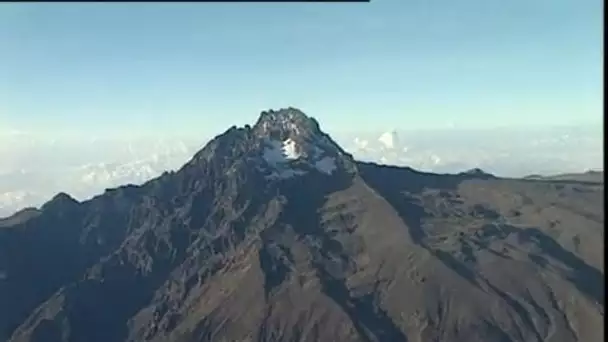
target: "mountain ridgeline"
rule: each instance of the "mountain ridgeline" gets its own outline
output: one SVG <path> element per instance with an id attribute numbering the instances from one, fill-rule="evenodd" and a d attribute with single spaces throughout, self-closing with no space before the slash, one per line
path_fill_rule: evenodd
<path id="1" fill-rule="evenodd" d="M 451 175 L 441 175 L 356 161 L 320 129 L 318 122 L 294 108 L 263 112 L 254 126 L 233 127 L 211 141 L 178 171 L 167 173 L 140 186 L 131 185 L 115 188 L 82 203 L 60 193 L 39 209 L 27 209 L 0 221 L 0 341 L 80 342 L 159 341 L 458 341 L 603 342 L 604 322 L 604 235 L 603 182 L 593 182 L 498 178 L 478 170 Z"/>

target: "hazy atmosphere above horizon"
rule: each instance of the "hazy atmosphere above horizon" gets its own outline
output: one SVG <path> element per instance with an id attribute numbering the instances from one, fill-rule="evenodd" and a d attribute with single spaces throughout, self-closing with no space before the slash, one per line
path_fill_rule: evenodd
<path id="1" fill-rule="evenodd" d="M 60 190 L 69 192 L 82 200 L 108 187 L 130 182 L 141 182 L 184 163 L 211 138 L 233 125 L 253 124 L 261 110 L 294 106 L 317 119 L 323 129 L 357 158 L 436 172 L 457 172 L 474 166 L 503 176 L 581 172 L 602 167 L 603 58 L 602 27 L 603 2 L 596 0 L 465 0 L 461 1 L 397 0 L 376 0 L 366 3 L 0 3 L 0 211 L 0 216 L 26 205 L 38 205 Z"/>

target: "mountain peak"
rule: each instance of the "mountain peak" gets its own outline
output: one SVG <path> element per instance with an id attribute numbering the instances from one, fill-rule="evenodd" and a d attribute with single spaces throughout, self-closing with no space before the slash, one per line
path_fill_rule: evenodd
<path id="1" fill-rule="evenodd" d="M 54 196 L 51 200 L 44 204 L 41 209 L 44 210 L 55 210 L 52 208 L 68 208 L 73 206 L 79 204 L 79 202 L 71 196 L 64 192 L 60 192 Z"/>
<path id="2" fill-rule="evenodd" d="M 78 201 L 68 194 L 64 192 L 60 192 L 54 196 L 51 200 L 52 202 L 69 203 L 78 203 Z"/>
<path id="3" fill-rule="evenodd" d="M 461 175 L 478 177 L 487 178 L 495 178 L 495 176 L 491 174 L 486 172 L 483 170 L 479 168 L 474 168 L 460 173 Z"/>
<path id="4" fill-rule="evenodd" d="M 354 168 L 352 157 L 346 153 L 325 133 L 321 131 L 319 123 L 313 118 L 308 116 L 297 108 L 290 107 L 277 110 L 270 110 L 262 112 L 258 120 L 252 129 L 253 134 L 262 142 L 262 157 L 271 168 L 271 178 L 290 178 L 294 175 L 306 174 L 311 167 L 328 175 L 333 174 L 334 170 L 342 169 L 352 172 Z"/>
<path id="5" fill-rule="evenodd" d="M 234 127 L 214 139 L 195 155 L 194 161 L 204 160 L 213 163 L 218 160 L 225 166 L 236 160 L 247 160 L 248 167 L 255 165 L 255 169 L 261 172 L 266 179 L 277 180 L 287 179 L 312 173 L 321 173 L 329 176 L 341 171 L 351 174 L 357 171 L 352 155 L 347 153 L 327 134 L 323 132 L 315 119 L 306 115 L 301 110 L 291 107 L 282 109 L 263 111 L 253 127 L 238 128 Z M 220 159 L 215 158 L 219 150 L 223 150 Z"/>
<path id="6" fill-rule="evenodd" d="M 295 138 L 297 136 L 312 136 L 320 133 L 319 123 L 313 118 L 308 116 L 298 109 L 293 107 L 283 108 L 284 109 L 263 111 L 260 115 L 258 120 L 253 128 L 257 135 L 261 135 L 279 139 Z"/>

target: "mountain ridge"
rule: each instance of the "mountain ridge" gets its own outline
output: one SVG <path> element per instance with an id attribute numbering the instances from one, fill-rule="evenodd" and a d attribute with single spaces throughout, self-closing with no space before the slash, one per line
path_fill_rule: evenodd
<path id="1" fill-rule="evenodd" d="M 568 184 L 492 178 L 479 170 L 470 173 L 441 175 L 356 161 L 321 130 L 316 120 L 293 108 L 264 112 L 254 126 L 232 127 L 213 139 L 179 170 L 166 173 L 139 186 L 124 186 L 112 189 L 87 201 L 79 202 L 62 193 L 37 212 L 0 229 L 0 303 L 9 303 L 0 307 L 0 337 L 12 341 L 247 341 L 425 341 L 440 340 L 463 341 L 599 341 L 603 331 L 603 266 L 599 236 L 603 236 L 603 185 Z M 335 166 L 330 173 L 316 167 L 323 158 L 333 158 Z M 585 318 L 584 323 L 573 321 L 572 311 Z M 570 295 L 575 301 L 558 303 Z"/>

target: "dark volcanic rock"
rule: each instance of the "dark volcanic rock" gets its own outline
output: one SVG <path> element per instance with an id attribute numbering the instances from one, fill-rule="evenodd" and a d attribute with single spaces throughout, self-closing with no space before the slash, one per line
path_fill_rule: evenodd
<path id="1" fill-rule="evenodd" d="M 142 185 L 119 187 L 82 203 L 60 193 L 39 210 L 30 208 L 0 222 L 0 341 L 455 341 L 602 341 L 604 299 L 603 238 L 603 183 L 559 183 L 495 178 L 479 170 L 456 175 L 439 175 L 401 168 L 356 162 L 319 128 L 319 123 L 295 108 L 263 112 L 254 126 L 233 127 L 211 141 L 177 172 L 167 173 Z"/>
<path id="2" fill-rule="evenodd" d="M 478 168 L 474 168 L 461 173 L 460 172 L 461 175 L 466 176 L 489 179 L 490 178 L 496 178 L 495 176 L 482 170 Z"/>

